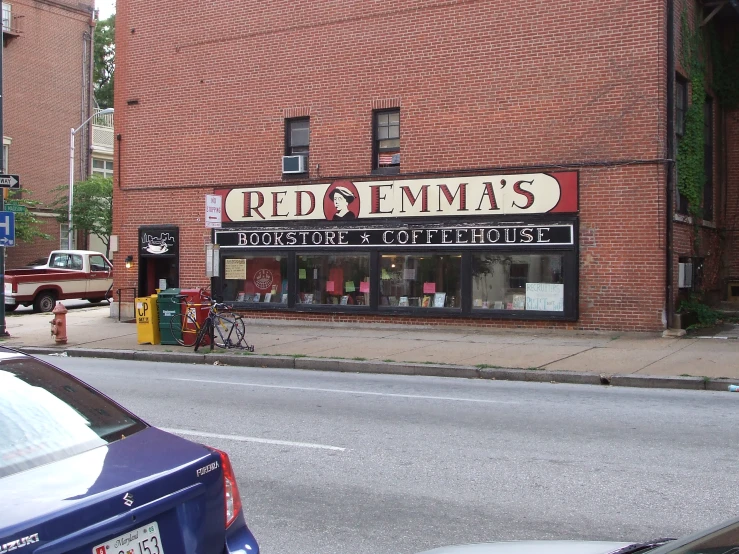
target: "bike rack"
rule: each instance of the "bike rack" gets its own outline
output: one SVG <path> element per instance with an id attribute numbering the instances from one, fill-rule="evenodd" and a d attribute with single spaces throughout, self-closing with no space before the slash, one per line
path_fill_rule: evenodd
<path id="1" fill-rule="evenodd" d="M 121 301 L 122 291 L 133 291 L 133 301 L 135 305 L 135 300 L 138 295 L 137 287 L 126 287 L 117 289 L 116 293 L 118 297 L 118 321 L 121 322 Z"/>

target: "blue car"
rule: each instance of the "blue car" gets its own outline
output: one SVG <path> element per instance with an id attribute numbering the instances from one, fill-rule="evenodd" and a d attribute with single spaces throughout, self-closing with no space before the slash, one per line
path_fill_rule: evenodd
<path id="1" fill-rule="evenodd" d="M 202 554 L 258 554 L 259 548 L 245 522 L 234 471 L 226 453 L 172 435 L 148 425 L 116 403 L 64 371 L 22 353 L 0 348 L 0 554 Z"/>

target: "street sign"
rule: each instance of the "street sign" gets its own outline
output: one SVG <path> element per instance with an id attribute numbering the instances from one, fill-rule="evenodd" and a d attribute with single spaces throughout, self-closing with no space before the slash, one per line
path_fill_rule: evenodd
<path id="1" fill-rule="evenodd" d="M 207 228 L 222 228 L 222 197 L 218 195 L 206 195 L 206 203 L 205 226 Z"/>
<path id="2" fill-rule="evenodd" d="M 17 213 L 23 213 L 28 211 L 26 206 L 21 205 L 16 203 L 12 201 L 6 201 L 4 207 L 6 211 Z"/>
<path id="3" fill-rule="evenodd" d="M 18 175 L 10 175 L 0 174 L 0 188 L 20 189 L 20 180 Z"/>
<path id="4" fill-rule="evenodd" d="M 13 212 L 5 211 L 0 211 L 0 246 L 10 247 L 15 245 L 15 215 Z"/>

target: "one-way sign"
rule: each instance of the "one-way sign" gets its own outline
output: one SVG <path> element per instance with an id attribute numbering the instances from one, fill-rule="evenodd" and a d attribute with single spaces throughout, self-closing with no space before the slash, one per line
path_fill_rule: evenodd
<path id="1" fill-rule="evenodd" d="M 20 180 L 18 175 L 8 175 L 0 174 L 0 188 L 20 189 Z"/>

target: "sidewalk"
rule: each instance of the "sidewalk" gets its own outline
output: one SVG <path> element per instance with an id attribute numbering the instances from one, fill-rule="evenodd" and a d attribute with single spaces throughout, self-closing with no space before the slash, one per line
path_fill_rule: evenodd
<path id="1" fill-rule="evenodd" d="M 247 320 L 248 340 L 255 345 L 255 354 L 217 350 L 212 355 L 207 347 L 195 355 L 193 349 L 176 346 L 138 344 L 136 325 L 111 319 L 109 307 L 104 306 L 70 310 L 67 316 L 69 341 L 67 345 L 56 345 L 50 333 L 51 314 L 20 314 L 7 316 L 7 329 L 12 336 L 1 344 L 39 353 L 67 351 L 68 355 L 193 362 L 343 371 L 356 371 L 621 385 L 726 390 L 729 383 L 739 384 L 739 340 L 736 326 L 714 331 L 715 335 L 663 338 L 659 334 L 565 332 L 493 329 L 424 327 L 368 324 L 356 325 L 270 320 Z"/>

